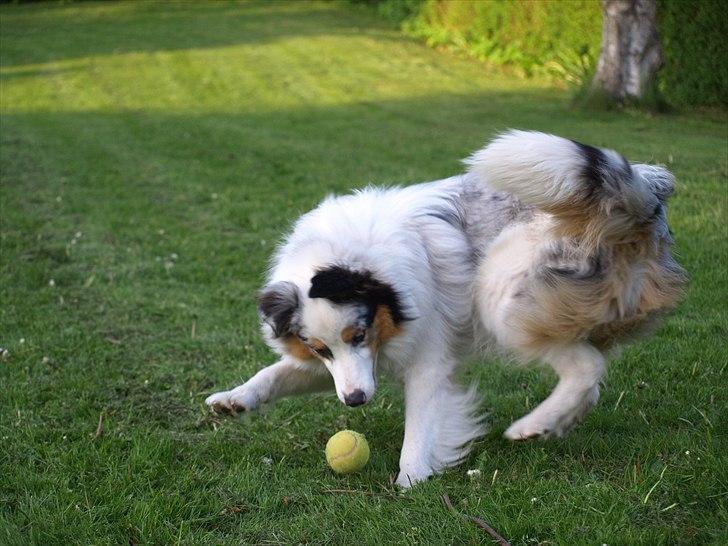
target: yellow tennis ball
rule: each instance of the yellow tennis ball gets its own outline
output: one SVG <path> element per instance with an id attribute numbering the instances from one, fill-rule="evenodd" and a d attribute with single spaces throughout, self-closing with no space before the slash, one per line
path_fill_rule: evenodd
<path id="1" fill-rule="evenodd" d="M 370 450 L 366 438 L 361 434 L 357 432 L 349 430 L 343 430 L 333 435 L 328 441 L 325 450 L 326 458 L 329 465 L 335 472 L 344 474 L 358 471 L 365 466 L 368 461 L 370 454 Z"/>

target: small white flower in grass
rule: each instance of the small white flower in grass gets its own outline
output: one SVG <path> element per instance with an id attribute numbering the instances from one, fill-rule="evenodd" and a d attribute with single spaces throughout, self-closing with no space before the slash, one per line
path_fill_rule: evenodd
<path id="1" fill-rule="evenodd" d="M 74 236 L 74 238 L 79 239 L 82 237 L 82 233 L 81 231 L 77 231 Z"/>
<path id="2" fill-rule="evenodd" d="M 51 278 L 48 282 L 48 285 L 51 287 L 55 287 L 56 285 L 55 280 Z"/>
<path id="3" fill-rule="evenodd" d="M 538 498 L 536 497 L 532 497 L 530 501 L 532 504 L 537 502 L 538 500 Z"/>
<path id="4" fill-rule="evenodd" d="M 62 201 L 62 197 L 61 196 L 57 196 L 56 199 L 56 201 L 60 203 Z"/>
<path id="5" fill-rule="evenodd" d="M 218 199 L 219 195 L 216 193 L 212 193 L 211 195 L 211 199 L 215 200 Z"/>
<path id="6" fill-rule="evenodd" d="M 7 349 L 3 348 L 0 348 L 0 359 L 1 357 L 4 361 L 5 360 L 9 359 L 10 355 L 10 353 Z"/>
<path id="7" fill-rule="evenodd" d="M 165 260 L 164 266 L 165 270 L 170 271 L 174 266 L 175 265 L 173 261 L 167 260 L 166 262 Z"/>
<path id="8" fill-rule="evenodd" d="M 690 451 L 688 450 L 686 450 L 685 453 L 685 455 L 690 455 Z"/>
<path id="9" fill-rule="evenodd" d="M 145 386 L 149 384 L 149 380 L 147 378 L 146 380 L 145 378 L 144 383 Z"/>
<path id="10" fill-rule="evenodd" d="M 21 344 L 25 344 L 26 341 L 25 338 L 20 338 L 19 343 Z"/>
<path id="11" fill-rule="evenodd" d="M 466 472 L 467 476 L 472 479 L 478 479 L 480 478 L 482 473 L 480 469 L 471 469 Z"/>
<path id="12" fill-rule="evenodd" d="M 62 439 L 65 440 L 67 440 L 67 435 L 63 435 Z"/>
<path id="13" fill-rule="evenodd" d="M 179 257 L 177 253 L 171 253 L 170 258 L 171 260 L 176 261 Z"/>
<path id="14" fill-rule="evenodd" d="M 268 466 L 272 465 L 273 461 L 272 458 L 265 456 L 261 458 L 262 465 L 263 464 L 267 466 Z"/>
<path id="15" fill-rule="evenodd" d="M 157 232 L 159 235 L 163 235 L 165 234 L 165 230 L 163 229 L 158 229 Z"/>
<path id="16" fill-rule="evenodd" d="M 42 359 L 42 364 L 46 364 L 50 363 L 51 359 L 47 356 L 44 356 Z"/>

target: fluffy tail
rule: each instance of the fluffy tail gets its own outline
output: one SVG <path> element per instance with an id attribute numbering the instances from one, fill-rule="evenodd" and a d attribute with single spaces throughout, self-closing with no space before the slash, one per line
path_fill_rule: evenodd
<path id="1" fill-rule="evenodd" d="M 673 176 L 663 168 L 644 165 L 631 165 L 619 154 L 611 150 L 597 148 L 545 133 L 512 130 L 498 136 L 488 145 L 466 160 L 470 170 L 489 186 L 512 194 L 525 203 L 555 216 L 563 234 L 582 238 L 595 244 L 602 240 L 623 237 L 638 224 L 648 224 L 652 218 L 662 215 L 662 204 L 673 190 Z"/>

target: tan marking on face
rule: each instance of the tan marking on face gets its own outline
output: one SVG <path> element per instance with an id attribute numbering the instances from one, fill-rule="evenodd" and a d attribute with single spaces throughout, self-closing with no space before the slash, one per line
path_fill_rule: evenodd
<path id="1" fill-rule="evenodd" d="M 287 351 L 294 357 L 303 360 L 311 360 L 316 358 L 314 354 L 304 342 L 294 335 L 291 335 L 286 337 L 284 341 Z"/>
<path id="2" fill-rule="evenodd" d="M 341 339 L 346 343 L 351 343 L 353 339 L 360 331 L 358 327 L 354 326 L 348 326 L 341 331 Z"/>
<path id="3" fill-rule="evenodd" d="M 370 336 L 370 344 L 376 349 L 380 345 L 393 337 L 401 334 L 401 327 L 394 323 L 389 307 L 383 305 L 378 306 L 378 307 L 374 317 L 373 324 L 374 335 Z"/>

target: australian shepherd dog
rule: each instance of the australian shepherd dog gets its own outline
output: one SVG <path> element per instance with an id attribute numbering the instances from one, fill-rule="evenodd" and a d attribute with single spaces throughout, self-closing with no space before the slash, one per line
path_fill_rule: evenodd
<path id="1" fill-rule="evenodd" d="M 475 387 L 462 388 L 455 379 L 462 359 L 487 347 L 499 348 L 513 362 L 548 364 L 560 378 L 553 392 L 531 412 L 509 425 L 504 435 L 512 440 L 563 436 L 596 402 L 611 350 L 646 332 L 680 299 L 686 277 L 670 253 L 672 238 L 666 222 L 666 202 L 673 190 L 673 176 L 662 167 L 630 163 L 618 153 L 538 132 L 511 131 L 501 135 L 466 160 L 466 173 L 443 180 L 400 188 L 369 188 L 344 196 L 326 198 L 318 207 L 301 217 L 274 256 L 267 283 L 258 296 L 264 338 L 281 360 L 264 368 L 239 387 L 209 396 L 205 402 L 218 413 L 236 414 L 285 396 L 334 389 L 341 402 L 353 408 L 373 399 L 381 369 L 404 383 L 405 421 L 397 484 L 405 488 L 461 461 L 484 430 Z"/>

